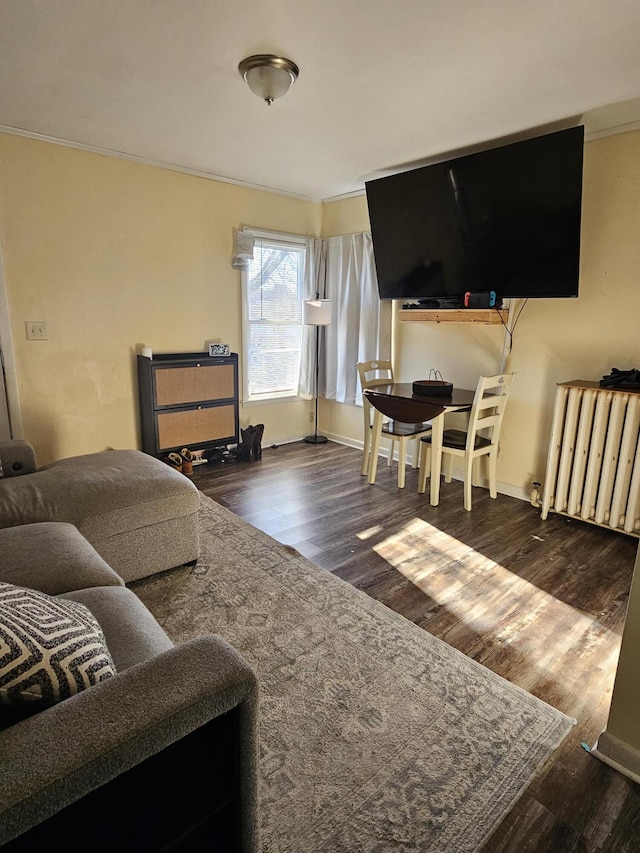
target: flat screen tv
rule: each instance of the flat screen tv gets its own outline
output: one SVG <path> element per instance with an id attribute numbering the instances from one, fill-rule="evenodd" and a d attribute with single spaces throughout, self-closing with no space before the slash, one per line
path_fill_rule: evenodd
<path id="1" fill-rule="evenodd" d="M 495 292 L 499 301 L 503 298 L 563 298 L 578 296 L 584 133 L 583 125 L 369 181 L 365 184 L 380 298 L 461 303 L 465 293 Z"/>

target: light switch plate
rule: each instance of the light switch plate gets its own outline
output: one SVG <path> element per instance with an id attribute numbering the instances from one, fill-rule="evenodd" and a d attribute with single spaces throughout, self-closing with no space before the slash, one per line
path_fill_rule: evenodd
<path id="1" fill-rule="evenodd" d="M 46 321 L 26 321 L 26 336 L 27 340 L 48 340 Z"/>

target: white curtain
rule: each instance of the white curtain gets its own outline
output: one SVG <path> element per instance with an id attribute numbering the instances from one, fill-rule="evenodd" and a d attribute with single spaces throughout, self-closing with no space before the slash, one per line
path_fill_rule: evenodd
<path id="1" fill-rule="evenodd" d="M 321 377 L 320 388 L 327 400 L 362 405 L 362 393 L 358 383 L 357 363 L 366 360 L 391 358 L 391 303 L 379 299 L 371 233 L 362 232 L 326 239 L 326 297 L 333 300 L 332 324 L 324 328 L 324 347 L 321 353 Z"/>
<path id="2" fill-rule="evenodd" d="M 338 402 L 362 405 L 362 392 L 359 384 L 356 364 L 360 361 L 375 359 L 389 359 L 391 351 L 391 303 L 379 299 L 371 233 L 365 232 L 324 239 L 309 239 L 305 267 L 304 298 L 328 298 L 332 300 L 332 325 L 320 327 L 319 395 Z M 301 370 L 299 393 L 303 396 L 313 396 L 315 392 L 315 379 L 316 327 L 303 326 Z"/>

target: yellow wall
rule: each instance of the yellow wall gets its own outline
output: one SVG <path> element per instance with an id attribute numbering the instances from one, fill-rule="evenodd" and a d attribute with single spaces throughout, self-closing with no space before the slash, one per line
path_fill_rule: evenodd
<path id="1" fill-rule="evenodd" d="M 323 210 L 322 236 L 326 238 L 369 230 L 370 226 L 365 195 L 360 195 L 339 201 L 324 203 Z"/>
<path id="2" fill-rule="evenodd" d="M 505 368 L 517 374 L 504 422 L 498 471 L 501 491 L 522 497 L 528 496 L 533 480 L 543 483 L 556 383 L 574 379 L 598 380 L 615 366 L 621 369 L 640 367 L 640 338 L 637 331 L 640 312 L 640 238 L 640 130 L 587 143 L 585 154 L 580 293 L 579 299 L 529 300 L 515 328 L 513 349 Z M 478 327 L 465 324 L 396 323 L 394 329 L 394 367 L 399 381 L 428 377 L 430 368 L 439 368 L 444 378 L 462 387 L 474 388 L 479 375 L 499 371 L 505 337 L 501 327 Z M 365 196 L 326 204 L 322 230 L 325 237 L 369 228 Z M 361 410 L 338 404 L 324 404 L 321 425 L 331 434 L 361 439 Z"/>
<path id="3" fill-rule="evenodd" d="M 219 340 L 241 352 L 240 274 L 231 267 L 233 230 L 242 224 L 301 234 L 320 234 L 322 205 L 15 136 L 0 133 L 0 245 L 2 249 L 25 437 L 33 442 L 40 465 L 59 457 L 96 451 L 111 447 L 140 447 L 135 358 L 136 347 L 144 343 L 157 352 L 202 351 L 207 340 Z M 265 422 L 265 445 L 309 432 L 309 401 L 241 409 L 241 425 Z M 25 320 L 46 320 L 48 341 L 26 341 Z"/>

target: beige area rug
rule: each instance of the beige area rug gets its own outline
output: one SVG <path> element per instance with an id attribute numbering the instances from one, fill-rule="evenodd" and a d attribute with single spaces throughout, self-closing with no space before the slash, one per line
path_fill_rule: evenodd
<path id="1" fill-rule="evenodd" d="M 478 850 L 576 722 L 496 675 L 361 592 L 202 496 L 201 513 L 201 559 L 195 568 L 180 568 L 131 585 L 176 643 L 207 632 L 218 633 L 238 648 L 258 672 L 261 688 L 261 834 L 264 853 L 454 853 Z"/>

